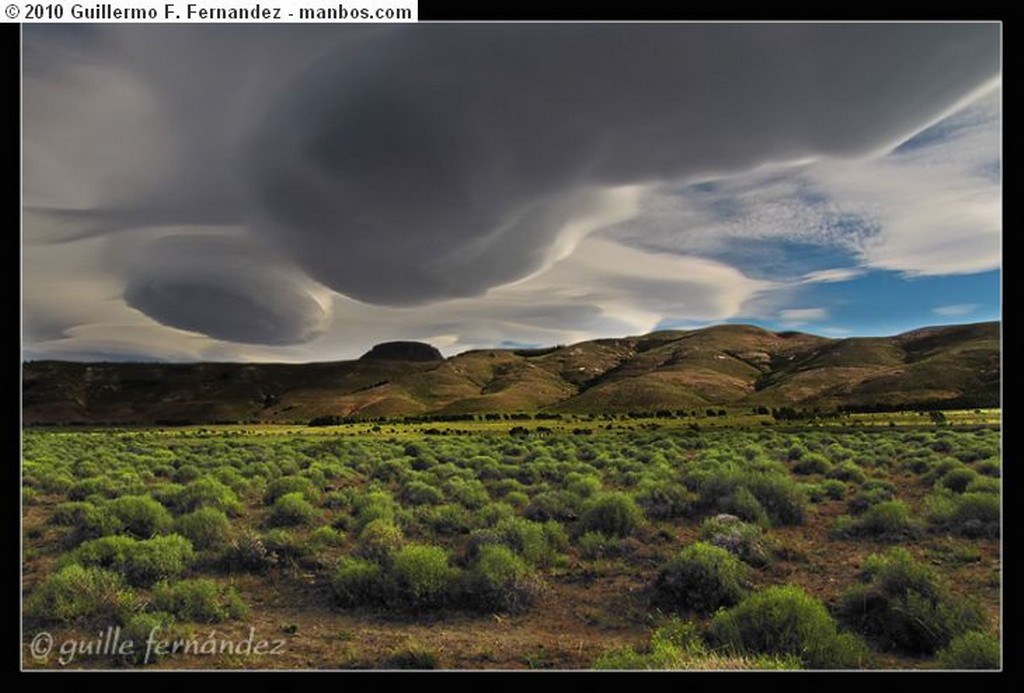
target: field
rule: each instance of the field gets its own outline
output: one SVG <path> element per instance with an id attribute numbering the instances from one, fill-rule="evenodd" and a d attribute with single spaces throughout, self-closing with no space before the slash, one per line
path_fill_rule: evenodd
<path id="1" fill-rule="evenodd" d="M 23 435 L 23 661 L 25 668 L 154 669 L 933 669 L 1000 668 L 1001 647 L 1000 436 L 998 411 L 967 410 L 942 414 L 863 414 L 819 421 L 786 422 L 750 413 L 656 418 L 608 417 L 305 426 L 232 426 L 150 429 L 27 429 Z"/>

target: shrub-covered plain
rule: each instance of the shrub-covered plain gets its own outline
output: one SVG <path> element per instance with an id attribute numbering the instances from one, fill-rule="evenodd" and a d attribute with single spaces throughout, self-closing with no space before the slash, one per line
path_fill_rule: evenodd
<path id="1" fill-rule="evenodd" d="M 545 629 L 548 613 L 561 615 L 556 630 L 580 628 L 580 640 L 629 633 L 631 647 L 582 648 L 572 652 L 524 651 L 509 656 L 481 641 L 471 655 L 429 644 L 432 665 L 647 668 L 864 668 L 877 662 L 872 653 L 919 668 L 991 668 L 998 652 L 999 546 L 1001 511 L 999 431 L 939 427 L 923 416 L 917 428 L 702 429 L 628 417 L 535 424 L 517 418 L 518 431 L 460 432 L 457 424 L 377 425 L 376 430 L 321 427 L 315 433 L 225 429 L 69 431 L 25 431 L 23 445 L 25 554 L 24 615 L 28 639 L 41 629 L 80 634 L 110 625 L 140 633 L 149 626 L 187 633 L 201 623 L 242 630 L 247 620 L 287 623 L 295 612 L 314 620 L 369 618 L 402 636 L 369 659 L 359 634 L 341 641 L 329 666 L 404 666 L 420 659 L 400 653 L 408 628 L 427 622 L 440 631 L 494 627 Z M 96 656 L 96 667 L 114 663 Z"/>

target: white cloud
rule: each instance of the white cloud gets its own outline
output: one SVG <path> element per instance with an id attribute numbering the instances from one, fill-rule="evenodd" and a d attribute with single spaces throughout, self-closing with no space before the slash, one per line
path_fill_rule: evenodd
<path id="1" fill-rule="evenodd" d="M 937 315 L 945 317 L 956 317 L 968 315 L 976 310 L 981 305 L 973 304 L 955 304 L 940 306 L 933 309 L 932 312 Z"/>
<path id="2" fill-rule="evenodd" d="M 867 270 L 852 268 L 835 268 L 815 271 L 805 274 L 802 278 L 801 283 L 835 283 L 847 281 L 861 276 L 865 274 Z"/>
<path id="3" fill-rule="evenodd" d="M 998 268 L 1001 264 L 1000 103 L 1000 91 L 993 89 L 934 127 L 931 139 L 883 155 L 844 159 L 822 157 L 808 164 L 763 166 L 747 173 L 709 180 L 703 184 L 666 184 L 649 194 L 638 217 L 608 230 L 605 235 L 650 249 L 716 256 L 730 262 L 740 262 L 749 251 L 744 242 L 794 243 L 833 248 L 849 255 L 860 267 L 811 271 L 802 268 L 799 253 L 790 257 L 793 281 L 845 281 L 868 269 L 895 270 L 913 276 L 974 273 Z"/>
<path id="4" fill-rule="evenodd" d="M 803 325 L 809 322 L 819 321 L 828 318 L 829 314 L 826 308 L 815 307 L 817 308 L 784 309 L 779 311 L 779 316 L 783 325 L 792 327 Z"/>

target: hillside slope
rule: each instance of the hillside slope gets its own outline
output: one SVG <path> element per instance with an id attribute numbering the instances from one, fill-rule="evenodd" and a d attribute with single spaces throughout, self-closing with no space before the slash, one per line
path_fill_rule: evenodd
<path id="1" fill-rule="evenodd" d="M 25 424 L 277 421 L 305 421 L 324 414 L 364 418 L 436 414 L 446 415 L 530 411 L 591 413 L 688 409 L 706 407 L 792 406 L 806 408 L 921 406 L 998 406 L 1000 401 L 1000 324 L 995 322 L 920 329 L 894 337 L 834 339 L 796 332 L 777 333 L 746 325 L 724 325 L 695 330 L 658 332 L 642 336 L 595 340 L 543 350 L 476 350 L 441 360 L 431 346 L 397 342 L 354 361 L 304 364 L 156 363 L 79 363 L 42 361 L 23 365 L 23 419 Z"/>

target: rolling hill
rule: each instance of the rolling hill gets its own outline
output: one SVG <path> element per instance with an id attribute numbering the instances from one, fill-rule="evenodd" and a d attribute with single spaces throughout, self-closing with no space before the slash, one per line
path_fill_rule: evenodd
<path id="1" fill-rule="evenodd" d="M 27 362 L 23 367 L 23 421 L 26 425 L 71 423 L 304 422 L 322 414 L 362 418 L 524 412 L 600 413 L 689 409 L 708 407 L 884 408 L 911 406 L 988 407 L 1000 404 L 1000 326 L 999 322 L 925 328 L 892 337 L 835 339 L 796 332 L 773 332 L 752 326 L 731 324 L 686 331 L 663 331 L 641 336 L 597 340 L 545 349 L 494 349 L 470 351 L 445 359 L 430 345 L 412 342 L 383 343 L 355 361 L 300 364 Z"/>

